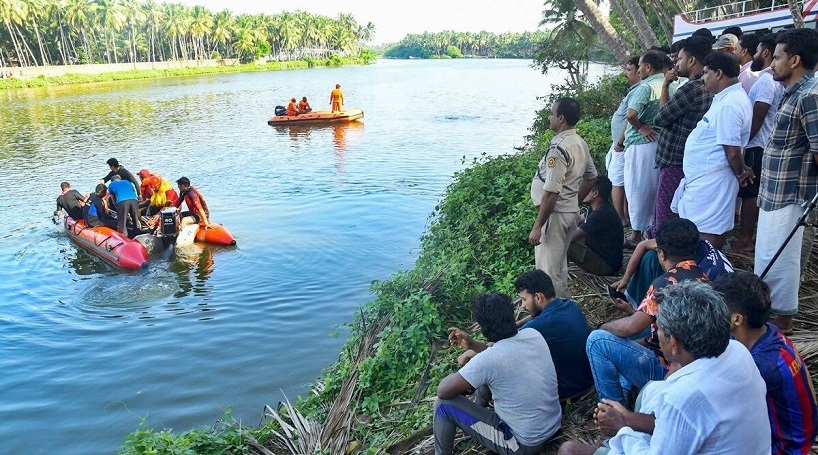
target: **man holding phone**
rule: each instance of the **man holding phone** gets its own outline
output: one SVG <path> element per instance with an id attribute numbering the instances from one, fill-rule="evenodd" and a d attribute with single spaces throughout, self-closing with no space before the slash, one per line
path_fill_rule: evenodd
<path id="1" fill-rule="evenodd" d="M 699 244 L 699 236 L 696 226 L 689 220 L 680 218 L 665 221 L 656 232 L 657 251 L 660 263 L 665 272 L 651 284 L 646 296 L 636 310 L 624 301 L 618 305 L 628 316 L 603 324 L 589 335 L 586 345 L 586 349 L 599 398 L 617 401 L 627 406 L 621 378 L 632 386 L 641 388 L 649 381 L 663 379 L 669 366 L 660 349 L 655 322 L 659 310 L 658 291 L 665 287 L 689 280 L 707 281 L 708 277 L 696 264 L 695 257 Z M 649 328 L 649 334 L 642 339 L 637 339 Z M 611 294 L 617 290 L 609 288 Z"/>

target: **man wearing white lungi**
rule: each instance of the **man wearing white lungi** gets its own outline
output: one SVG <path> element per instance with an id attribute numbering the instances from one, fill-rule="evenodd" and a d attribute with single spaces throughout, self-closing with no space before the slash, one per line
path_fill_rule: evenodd
<path id="1" fill-rule="evenodd" d="M 638 57 L 633 57 L 626 64 L 624 75 L 630 86 L 627 93 L 614 113 L 611 118 L 611 129 L 612 145 L 606 156 L 605 165 L 609 178 L 612 184 L 612 203 L 620 218 L 623 226 L 630 226 L 624 187 L 624 132 L 627 122 L 626 115 L 630 98 L 634 91 L 641 81 L 638 71 L 639 61 Z"/>
<path id="2" fill-rule="evenodd" d="M 529 236 L 529 243 L 535 247 L 535 267 L 542 270 L 552 278 L 556 296 L 569 299 L 567 254 L 573 233 L 577 228 L 577 218 L 579 211 L 579 202 L 585 198 L 595 183 L 597 174 L 587 143 L 576 133 L 575 126 L 580 116 L 580 106 L 576 100 L 569 98 L 560 98 L 554 102 L 549 119 L 551 129 L 558 134 L 551 141 L 548 151 L 540 161 L 531 183 L 531 202 L 538 207 L 538 214 Z"/>
<path id="3" fill-rule="evenodd" d="M 676 194 L 678 212 L 680 217 L 689 219 L 695 223 L 702 237 L 721 250 L 724 242 L 723 234 L 734 227 L 734 203 L 740 186 L 745 186 L 754 179 L 753 171 L 744 163 L 742 152 L 749 140 L 752 117 L 752 106 L 737 77 L 740 71 L 739 61 L 735 54 L 716 52 L 707 56 L 704 61 L 703 81 L 708 92 L 714 95 L 711 106 L 690 134 L 685 144 L 683 163 L 684 175 Z"/>
<path id="4" fill-rule="evenodd" d="M 634 248 L 636 243 L 642 240 L 642 232 L 648 229 L 652 222 L 659 171 L 655 167 L 655 158 L 657 147 L 657 135 L 653 125 L 659 109 L 659 103 L 666 67 L 670 62 L 666 55 L 656 50 L 650 50 L 640 57 L 638 71 L 643 81 L 634 90 L 629 100 L 626 118 L 628 122 L 624 132 L 625 160 L 624 168 L 625 190 L 633 235 L 626 241 L 626 246 Z"/>
<path id="5" fill-rule="evenodd" d="M 813 71 L 818 61 L 818 32 L 812 29 L 792 29 L 777 37 L 771 68 L 774 79 L 783 83 L 785 90 L 773 124 L 773 129 L 763 153 L 758 201 L 759 217 L 755 251 L 754 273 L 761 275 L 793 229 L 803 211 L 801 204 L 812 199 L 818 189 L 818 166 L 815 158 L 818 153 L 818 87 L 814 81 Z M 771 288 L 773 321 L 786 335 L 793 331 L 793 317 L 798 310 L 799 273 L 803 226 L 797 231 L 763 278 Z"/>

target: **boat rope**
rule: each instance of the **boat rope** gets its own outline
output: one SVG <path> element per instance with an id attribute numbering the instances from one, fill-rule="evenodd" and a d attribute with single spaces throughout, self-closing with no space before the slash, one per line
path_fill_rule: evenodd
<path id="1" fill-rule="evenodd" d="M 98 243 L 94 242 L 97 245 L 95 246 L 100 246 L 112 237 L 112 235 L 110 235 L 106 237 Z"/>

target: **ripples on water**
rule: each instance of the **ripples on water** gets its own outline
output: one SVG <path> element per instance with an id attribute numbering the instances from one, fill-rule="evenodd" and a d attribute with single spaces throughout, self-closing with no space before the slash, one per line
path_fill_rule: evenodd
<path id="1" fill-rule="evenodd" d="M 344 337 L 328 337 L 368 298 L 368 283 L 412 266 L 427 218 L 463 158 L 512 152 L 522 141 L 550 82 L 524 61 L 465 60 L 418 62 L 383 61 L 370 67 L 236 74 L 11 91 L 0 94 L 0 208 L 0 346 L 4 354 L 0 364 L 0 443 L 3 453 L 111 453 L 145 416 L 149 426 L 183 429 L 211 425 L 229 405 L 235 417 L 256 423 L 264 404 L 305 393 L 306 385 L 335 359 Z M 171 256 L 155 255 L 148 270 L 127 273 L 113 270 L 70 241 L 49 219 L 62 180 L 87 193 L 107 171 L 105 161 L 113 155 L 134 173 L 144 166 L 172 181 L 186 174 L 206 197 L 215 221 L 224 223 L 238 238 L 238 248 L 200 247 Z M 349 105 L 365 109 L 364 123 L 322 128 L 276 128 L 265 125 L 274 106 L 293 96 L 308 96 L 314 108 L 326 108 L 329 89 L 342 82 Z"/>

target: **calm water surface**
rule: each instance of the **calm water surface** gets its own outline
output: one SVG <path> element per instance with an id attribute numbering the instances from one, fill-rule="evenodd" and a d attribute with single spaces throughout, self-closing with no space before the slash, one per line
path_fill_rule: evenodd
<path id="1" fill-rule="evenodd" d="M 149 426 L 179 430 L 212 425 L 229 406 L 234 416 L 251 425 L 259 421 L 264 406 L 306 392 L 309 383 L 336 359 L 354 309 L 371 298 L 368 285 L 412 266 L 427 218 L 464 157 L 510 153 L 520 144 L 551 83 L 562 80 L 559 74 L 543 76 L 524 61 L 464 60 L 456 61 L 382 61 L 366 67 L 235 74 L 0 92 L 0 393 L 0 453 L 94 454 L 115 452 L 143 418 Z M 225 224 L 239 240 L 236 248 L 199 247 L 181 254 L 154 257 L 148 270 L 132 274 L 113 270 L 70 241 L 49 219 L 62 179 L 86 194 L 108 170 L 104 161 L 114 156 L 134 173 L 144 166 L 172 181 L 186 174 L 206 197 L 214 220 Z M 328 108 L 328 94 L 336 82 L 342 83 L 348 106 L 366 110 L 362 124 L 320 128 L 272 128 L 265 123 L 275 106 L 294 96 L 308 96 L 314 108 Z"/>

